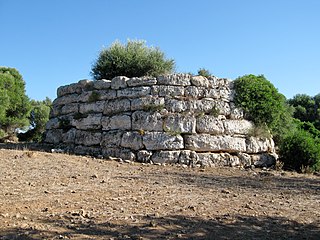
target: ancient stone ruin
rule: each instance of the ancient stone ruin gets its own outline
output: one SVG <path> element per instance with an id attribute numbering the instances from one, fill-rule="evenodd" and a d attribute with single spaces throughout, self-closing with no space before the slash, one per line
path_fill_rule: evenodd
<path id="1" fill-rule="evenodd" d="M 65 86 L 59 87 L 57 91 L 58 98 L 54 100 L 49 122 L 46 127 L 45 142 L 66 147 L 71 153 L 104 157 L 115 157 L 127 160 L 143 162 L 164 163 L 199 164 L 203 166 L 248 166 L 252 164 L 266 166 L 275 164 L 276 158 L 273 140 L 268 138 L 260 138 L 254 135 L 254 123 L 244 119 L 243 111 L 236 107 L 233 101 L 234 95 L 233 82 L 227 79 L 212 77 L 193 76 L 186 74 L 175 74 L 156 77 L 129 78 L 120 76 L 110 80 L 100 80 L 96 81 L 84 80 Z"/>

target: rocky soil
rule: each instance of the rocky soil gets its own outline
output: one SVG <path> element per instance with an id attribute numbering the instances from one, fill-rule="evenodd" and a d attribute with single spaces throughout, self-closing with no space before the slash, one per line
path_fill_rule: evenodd
<path id="1" fill-rule="evenodd" d="M 232 168 L 190 168 L 186 166 L 176 166 L 144 165 L 139 163 L 111 161 L 56 153 L 49 153 L 27 150 L 7 150 L 1 149 L 0 157 L 0 239 L 149 239 L 320 239 L 320 176 L 305 175 L 287 172 Z"/>

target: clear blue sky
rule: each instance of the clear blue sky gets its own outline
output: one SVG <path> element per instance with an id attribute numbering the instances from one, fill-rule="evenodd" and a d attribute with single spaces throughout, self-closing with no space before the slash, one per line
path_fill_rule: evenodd
<path id="1" fill-rule="evenodd" d="M 145 39 L 149 46 L 157 46 L 166 53 L 166 57 L 175 59 L 178 72 L 195 72 L 202 67 L 208 69 L 216 76 L 234 79 L 245 74 L 264 74 L 288 99 L 301 92 L 313 96 L 320 93 L 320 0 L 314 0 L 160 0 L 8 0 L 0 0 L 0 66 L 16 67 L 24 77 L 28 96 L 33 99 L 42 100 L 47 96 L 54 100 L 56 96 L 56 90 L 59 86 L 68 84 L 90 77 L 91 66 L 103 46 L 107 47 L 117 39 L 124 43 L 127 39 Z"/>

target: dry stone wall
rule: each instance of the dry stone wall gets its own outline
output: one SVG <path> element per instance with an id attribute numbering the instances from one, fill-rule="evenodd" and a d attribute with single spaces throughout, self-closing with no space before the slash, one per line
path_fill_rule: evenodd
<path id="1" fill-rule="evenodd" d="M 272 139 L 266 139 L 252 136 L 254 124 L 244 118 L 242 110 L 236 107 L 233 101 L 234 93 L 233 82 L 227 79 L 212 77 L 193 76 L 186 74 L 173 74 L 155 78 L 151 77 L 131 78 L 120 76 L 110 80 L 100 80 L 96 81 L 84 80 L 65 86 L 59 87 L 57 91 L 57 97 L 54 101 L 49 121 L 46 127 L 45 142 L 61 146 L 67 147 L 69 151 L 78 154 L 86 154 L 103 157 L 116 157 L 129 160 L 143 162 L 166 163 L 197 164 L 205 166 L 270 165 L 275 163 L 276 157 Z"/>

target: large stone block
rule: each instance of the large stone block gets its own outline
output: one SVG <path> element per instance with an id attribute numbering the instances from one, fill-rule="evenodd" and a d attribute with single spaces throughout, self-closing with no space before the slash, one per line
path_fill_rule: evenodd
<path id="1" fill-rule="evenodd" d="M 278 158 L 278 156 L 274 153 L 270 154 L 268 153 L 265 153 L 261 154 L 256 154 L 251 156 L 252 161 L 254 165 L 254 166 L 259 167 L 270 167 L 275 165 Z"/>
<path id="2" fill-rule="evenodd" d="M 111 87 L 111 80 L 107 80 L 104 79 L 100 80 L 93 81 L 93 88 L 97 90 L 101 90 L 110 89 Z"/>
<path id="3" fill-rule="evenodd" d="M 108 89 L 106 90 L 101 90 L 87 91 L 80 94 L 78 98 L 78 102 L 89 103 L 105 100 L 114 99 L 116 98 L 116 90 Z"/>
<path id="4" fill-rule="evenodd" d="M 247 154 L 248 153 L 260 153 L 271 152 L 275 152 L 275 149 L 273 140 L 268 138 L 267 139 L 263 138 L 259 138 L 251 136 L 246 141 Z"/>
<path id="5" fill-rule="evenodd" d="M 53 102 L 52 104 L 54 108 L 57 105 L 64 105 L 77 102 L 78 100 L 78 94 L 70 94 L 72 95 L 67 95 L 60 97 L 56 98 Z"/>
<path id="6" fill-rule="evenodd" d="M 97 102 L 85 103 L 79 104 L 79 111 L 81 114 L 92 113 L 102 113 L 104 109 L 105 105 L 105 101 L 95 101 Z"/>
<path id="7" fill-rule="evenodd" d="M 136 98 L 143 97 L 149 95 L 150 95 L 151 89 L 151 88 L 147 86 L 143 86 L 141 87 L 134 87 L 117 90 L 117 97 Z"/>
<path id="8" fill-rule="evenodd" d="M 174 150 L 183 149 L 184 145 L 182 136 L 178 135 L 171 135 L 166 133 L 160 132 L 146 132 L 143 136 L 143 143 L 145 146 L 147 150 Z"/>
<path id="9" fill-rule="evenodd" d="M 105 103 L 105 107 L 103 113 L 106 115 L 112 115 L 124 112 L 130 111 L 131 109 L 131 107 L 130 100 L 126 99 L 113 99 L 115 100 L 110 100 Z"/>
<path id="10" fill-rule="evenodd" d="M 96 156 L 96 157 L 101 155 L 101 149 L 98 147 L 91 147 L 79 145 L 74 148 L 74 153 L 79 155 L 83 155 Z"/>
<path id="11" fill-rule="evenodd" d="M 77 129 L 84 130 L 96 130 L 101 129 L 101 123 L 102 115 L 101 113 L 99 114 L 88 114 L 86 117 L 77 119 L 73 119 L 71 125 L 76 127 Z"/>
<path id="12" fill-rule="evenodd" d="M 45 141 L 47 143 L 57 144 L 61 142 L 62 138 L 63 130 L 61 129 L 51 129 L 46 132 Z"/>
<path id="13" fill-rule="evenodd" d="M 235 104 L 232 102 L 230 102 L 230 119 L 236 120 L 243 119 L 244 117 L 244 113 L 242 109 L 241 108 L 237 108 Z"/>
<path id="14" fill-rule="evenodd" d="M 77 113 L 79 110 L 79 104 L 77 103 L 72 103 L 62 106 L 60 113 L 60 114 L 64 115 L 72 113 Z"/>
<path id="15" fill-rule="evenodd" d="M 198 134 L 196 135 L 187 135 L 184 137 L 185 143 L 185 148 L 191 150 L 202 152 L 223 152 L 221 151 L 233 153 L 234 152 L 245 152 L 246 150 L 246 143 L 244 138 L 233 137 L 229 136 L 217 136 L 206 134 Z"/>
<path id="16" fill-rule="evenodd" d="M 173 96 L 184 96 L 184 87 L 182 86 L 171 86 L 161 85 L 156 87 L 158 87 L 158 95 L 162 97 Z"/>
<path id="17" fill-rule="evenodd" d="M 192 115 L 172 114 L 165 117 L 164 124 L 163 128 L 165 132 L 171 133 L 175 133 L 179 134 L 184 133 L 195 133 L 196 131 L 196 118 Z"/>
<path id="18" fill-rule="evenodd" d="M 73 94 L 80 94 L 82 91 L 81 86 L 77 83 L 73 83 L 73 84 L 62 86 L 57 89 L 57 96 L 58 98 L 64 96 L 64 95 Z"/>
<path id="19" fill-rule="evenodd" d="M 111 88 L 116 90 L 124 88 L 128 87 L 127 86 L 127 81 L 130 79 L 124 76 L 118 76 L 114 78 L 111 81 Z"/>
<path id="20" fill-rule="evenodd" d="M 141 133 L 137 132 L 125 132 L 122 137 L 121 144 L 122 147 L 127 148 L 134 150 L 139 150 L 144 148 L 144 146 L 142 142 L 142 137 Z"/>
<path id="21" fill-rule="evenodd" d="M 103 132 L 101 142 L 100 146 L 101 145 L 102 147 L 111 148 L 115 148 L 120 147 L 122 137 L 124 132 L 120 130 L 115 130 L 111 131 Z"/>
<path id="22" fill-rule="evenodd" d="M 110 157 L 121 158 L 119 159 L 134 161 L 136 160 L 136 157 L 134 153 L 128 149 L 114 148 L 103 148 L 102 151 L 102 155 L 107 158 Z"/>
<path id="23" fill-rule="evenodd" d="M 76 133 L 75 142 L 75 144 L 83 145 L 87 146 L 100 145 L 101 140 L 101 136 L 102 136 L 101 132 L 94 132 L 78 130 Z"/>
<path id="24" fill-rule="evenodd" d="M 146 86 L 155 85 L 157 82 L 156 78 L 150 77 L 132 77 L 134 78 L 130 78 L 127 82 L 127 84 L 129 87 L 142 86 Z"/>
<path id="25" fill-rule="evenodd" d="M 157 77 L 158 83 L 158 84 L 163 85 L 173 85 L 184 86 L 191 85 L 190 78 L 191 80 L 191 75 L 187 74 L 172 74 L 170 75 L 166 75 Z"/>
<path id="26" fill-rule="evenodd" d="M 171 164 L 178 163 L 179 159 L 180 151 L 158 151 L 152 155 L 152 161 L 155 163 L 159 163 L 164 164 L 162 163 L 167 163 Z"/>
<path id="27" fill-rule="evenodd" d="M 213 87 L 212 84 L 213 83 L 206 78 L 207 77 L 199 76 L 193 76 L 192 75 L 191 80 L 192 85 L 199 87 L 202 87 L 209 88 Z"/>
<path id="28" fill-rule="evenodd" d="M 231 135 L 246 135 L 253 129 L 254 125 L 252 122 L 245 120 L 226 120 L 222 123 L 224 124 L 225 132 L 226 134 Z"/>
<path id="29" fill-rule="evenodd" d="M 204 116 L 199 116 L 197 117 L 196 130 L 197 133 L 206 133 L 211 134 L 220 135 L 224 133 L 224 128 L 223 121 L 218 118 L 214 116 L 208 115 L 202 115 Z"/>
<path id="30" fill-rule="evenodd" d="M 202 166 L 208 167 L 212 167 L 223 166 L 224 165 L 223 160 L 220 154 L 218 153 L 197 153 L 198 161 L 201 165 Z"/>
<path id="31" fill-rule="evenodd" d="M 137 154 L 137 160 L 138 162 L 149 163 L 151 161 L 152 151 L 142 150 L 140 151 L 138 151 Z"/>
<path id="32" fill-rule="evenodd" d="M 62 138 L 62 142 L 66 144 L 73 144 L 75 143 L 75 139 L 77 130 L 78 129 L 72 128 L 71 129 L 64 133 L 63 132 Z"/>
<path id="33" fill-rule="evenodd" d="M 162 110 L 164 107 L 165 102 L 163 97 L 145 96 L 147 97 L 138 98 L 131 100 L 131 111 L 141 110 L 150 111 L 155 111 Z"/>
<path id="34" fill-rule="evenodd" d="M 115 116 L 107 117 L 102 117 L 101 123 L 102 125 L 102 130 L 131 130 L 131 117 L 127 115 L 113 115 Z"/>
<path id="35" fill-rule="evenodd" d="M 51 120 L 50 118 L 46 124 L 46 130 L 55 129 L 59 128 L 60 127 L 60 123 L 59 118 L 51 118 Z"/>
<path id="36" fill-rule="evenodd" d="M 133 130 L 156 131 L 162 131 L 163 129 L 163 122 L 162 115 L 158 112 L 149 112 L 141 111 L 137 111 L 132 114 L 132 128 Z"/>
<path id="37" fill-rule="evenodd" d="M 177 161 L 181 164 L 191 165 L 192 166 L 198 163 L 198 156 L 196 152 L 195 151 L 185 150 L 181 150 L 180 153 L 179 157 L 179 161 Z"/>
<path id="38" fill-rule="evenodd" d="M 174 99 L 166 99 L 165 102 L 165 108 L 170 112 L 178 112 L 176 113 L 188 111 L 189 107 L 189 103 L 186 101 Z"/>

